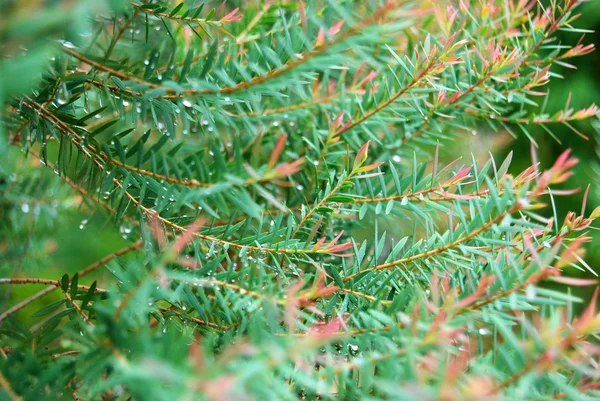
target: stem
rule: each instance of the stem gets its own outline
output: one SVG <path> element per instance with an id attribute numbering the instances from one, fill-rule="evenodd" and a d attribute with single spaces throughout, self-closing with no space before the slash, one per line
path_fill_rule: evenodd
<path id="1" fill-rule="evenodd" d="M 16 285 L 25 284 L 34 284 L 51 285 L 55 287 L 60 287 L 61 285 L 60 280 L 56 280 L 37 278 L 0 278 L 0 284 Z M 83 290 L 89 290 L 91 286 L 82 285 L 78 285 L 77 288 Z M 104 293 L 108 290 L 100 288 L 96 288 L 96 293 Z"/>
<path id="2" fill-rule="evenodd" d="M 140 248 L 143 243 L 142 240 L 138 240 L 136 243 L 112 253 L 93 263 L 82 270 L 78 272 L 79 277 L 83 277 L 112 260 L 116 257 L 121 256 L 129 252 Z M 55 282 L 51 287 L 45 289 L 22 301 L 16 305 L 0 314 L 0 323 L 10 315 L 15 313 L 22 309 L 36 300 L 56 290 L 60 285 L 58 282 L 58 286 Z"/>
<path id="3" fill-rule="evenodd" d="M 301 228 L 316 211 L 319 208 L 324 205 L 324 203 L 342 187 L 346 183 L 353 177 L 351 172 L 345 179 L 340 181 L 336 187 L 335 187 L 326 195 L 315 205 L 309 211 L 301 220 L 295 229 L 290 238 L 294 238 Z"/>
<path id="4" fill-rule="evenodd" d="M 63 47 L 63 51 L 75 58 L 87 64 L 124 80 L 130 80 L 154 89 L 161 88 L 168 93 L 180 95 L 203 95 L 232 94 L 259 85 L 286 74 L 298 67 L 323 54 L 331 48 L 351 37 L 359 33 L 366 27 L 375 23 L 382 17 L 390 11 L 392 3 L 390 2 L 375 11 L 371 17 L 364 20 L 360 23 L 341 34 L 331 41 L 315 49 L 305 52 L 298 58 L 285 64 L 281 67 L 270 71 L 266 74 L 257 76 L 247 81 L 215 91 L 208 90 L 184 89 L 181 93 L 171 88 L 151 83 L 137 77 L 126 74 L 97 62 L 86 57 L 69 48 Z"/>
<path id="5" fill-rule="evenodd" d="M 87 151 L 88 149 L 96 156 L 107 163 L 115 165 L 124 169 L 141 175 L 148 176 L 154 179 L 178 185 L 189 187 L 209 188 L 220 183 L 203 183 L 196 180 L 187 178 L 179 179 L 132 166 L 121 161 L 110 157 L 103 152 L 97 149 L 92 145 L 87 145 L 83 149 L 83 139 L 73 130 L 50 111 L 29 97 L 25 97 L 29 103 L 24 102 L 23 105 L 29 109 L 34 110 L 32 106 L 36 107 L 55 124 L 63 133 L 67 133 L 71 135 L 70 141 L 89 157 L 92 157 Z M 241 186 L 247 186 L 263 182 L 271 182 L 272 180 L 266 176 L 256 178 L 247 178 L 242 182 Z"/>
<path id="6" fill-rule="evenodd" d="M 63 290 L 63 294 L 64 294 L 67 300 L 76 310 L 86 323 L 92 327 L 94 327 L 94 325 L 90 320 L 88 317 L 81 308 L 72 298 L 69 294 L 68 292 Z"/>

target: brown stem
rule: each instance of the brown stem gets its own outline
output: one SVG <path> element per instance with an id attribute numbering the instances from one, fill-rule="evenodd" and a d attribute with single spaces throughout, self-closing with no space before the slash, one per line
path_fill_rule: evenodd
<path id="1" fill-rule="evenodd" d="M 129 252 L 140 248 L 143 244 L 142 240 L 138 240 L 137 242 L 110 254 L 95 262 L 79 272 L 79 277 L 83 277 L 112 260 L 116 257 L 121 256 Z M 0 314 L 0 322 L 7 318 L 8 316 L 17 312 L 38 299 L 56 290 L 60 284 L 56 285 L 55 284 L 50 287 L 45 289 L 22 301 L 16 305 Z"/>
<path id="2" fill-rule="evenodd" d="M 60 280 L 56 280 L 37 278 L 0 278 L 0 284 L 16 285 L 23 284 L 34 284 L 51 285 L 55 287 L 60 287 L 61 283 Z M 78 289 L 85 290 L 89 290 L 91 286 L 81 285 L 77 285 Z M 95 293 L 103 293 L 107 292 L 107 290 L 100 288 L 96 288 Z"/>

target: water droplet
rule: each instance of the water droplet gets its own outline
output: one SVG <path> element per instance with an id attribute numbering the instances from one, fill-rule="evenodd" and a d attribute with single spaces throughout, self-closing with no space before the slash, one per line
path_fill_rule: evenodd
<path id="1" fill-rule="evenodd" d="M 132 232 L 132 230 L 129 226 L 125 225 L 121 225 L 119 228 L 119 230 L 121 234 L 124 239 L 127 239 L 128 235 Z"/>
<path id="2" fill-rule="evenodd" d="M 400 156 L 396 154 L 397 155 L 393 155 L 392 158 L 392 160 L 397 163 L 399 163 L 401 161 L 401 157 Z"/>
<path id="3" fill-rule="evenodd" d="M 526 290 L 526 298 L 530 301 L 531 301 L 535 300 L 536 296 L 536 290 L 535 286 L 531 285 L 529 285 Z"/>
<path id="4" fill-rule="evenodd" d="M 25 203 L 21 205 L 21 209 L 23 213 L 28 213 L 30 210 L 29 204 Z"/>
<path id="5" fill-rule="evenodd" d="M 265 250 L 262 249 L 257 252 L 257 257 L 260 261 L 264 261 L 267 258 L 268 254 Z"/>
<path id="6" fill-rule="evenodd" d="M 185 107 L 192 107 L 192 102 L 186 99 L 185 98 L 182 102 L 182 105 Z"/>
<path id="7" fill-rule="evenodd" d="M 76 46 L 72 43 L 68 41 L 64 40 L 63 39 L 62 44 L 63 46 L 67 48 L 72 49 L 76 48 Z"/>

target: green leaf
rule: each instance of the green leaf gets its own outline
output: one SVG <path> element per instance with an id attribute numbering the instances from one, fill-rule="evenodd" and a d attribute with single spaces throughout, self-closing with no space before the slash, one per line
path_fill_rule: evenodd
<path id="1" fill-rule="evenodd" d="M 61 287 L 64 292 L 67 292 L 69 288 L 69 278 L 68 274 L 64 274 L 61 279 L 60 282 Z"/>
<path id="2" fill-rule="evenodd" d="M 47 305 L 36 312 L 31 316 L 35 317 L 39 317 L 47 315 L 54 311 L 67 302 L 63 298 L 62 300 L 56 301 L 52 303 Z"/>

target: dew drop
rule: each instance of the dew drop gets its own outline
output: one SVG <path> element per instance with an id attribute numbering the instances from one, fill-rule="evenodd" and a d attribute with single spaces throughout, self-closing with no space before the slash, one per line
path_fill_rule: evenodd
<path id="1" fill-rule="evenodd" d="M 72 43 L 68 41 L 64 40 L 63 39 L 62 44 L 63 46 L 67 48 L 72 49 L 76 48 L 76 46 Z"/>

